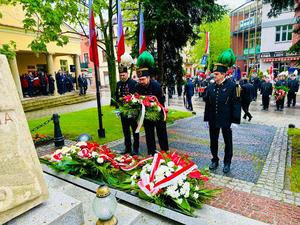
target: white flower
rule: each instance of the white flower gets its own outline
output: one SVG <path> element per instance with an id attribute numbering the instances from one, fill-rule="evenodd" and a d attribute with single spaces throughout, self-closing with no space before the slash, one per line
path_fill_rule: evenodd
<path id="1" fill-rule="evenodd" d="M 97 152 L 93 151 L 92 153 L 92 157 L 95 158 L 99 155 Z"/>
<path id="2" fill-rule="evenodd" d="M 138 98 L 137 100 L 134 96 L 132 99 L 132 103 L 137 103 L 138 102 Z"/>
<path id="3" fill-rule="evenodd" d="M 102 164 L 104 161 L 104 159 L 100 157 L 98 158 L 97 159 L 97 163 Z"/>
<path id="4" fill-rule="evenodd" d="M 74 145 L 70 147 L 70 151 L 73 153 L 75 153 L 80 150 L 80 148 L 76 146 L 74 146 Z"/>
<path id="5" fill-rule="evenodd" d="M 178 198 L 177 201 L 180 205 L 181 204 L 183 200 L 182 198 Z"/>
<path id="6" fill-rule="evenodd" d="M 154 186 L 154 183 L 152 182 L 150 182 L 149 185 L 152 190 Z"/>
<path id="7" fill-rule="evenodd" d="M 175 165 L 173 161 L 171 161 L 167 163 L 167 166 L 171 168 L 173 168 Z"/>
<path id="8" fill-rule="evenodd" d="M 82 146 L 87 146 L 87 143 L 85 142 L 79 142 L 75 145 L 79 147 Z"/>
<path id="9" fill-rule="evenodd" d="M 199 187 L 197 185 L 195 188 L 195 191 L 198 191 L 199 189 Z"/>
<path id="10" fill-rule="evenodd" d="M 157 111 L 160 112 L 161 110 L 161 109 L 158 105 L 157 107 Z"/>
<path id="11" fill-rule="evenodd" d="M 132 179 L 131 184 L 132 187 L 135 186 L 136 182 L 133 180 Z"/>
<path id="12" fill-rule="evenodd" d="M 172 174 L 170 171 L 166 171 L 165 174 L 167 177 L 171 176 Z"/>
<path id="13" fill-rule="evenodd" d="M 182 166 L 178 165 L 178 167 L 176 171 L 180 170 L 181 168 L 182 170 Z"/>
<path id="14" fill-rule="evenodd" d="M 150 103 L 151 107 L 152 107 L 156 104 L 153 102 Z"/>
<path id="15" fill-rule="evenodd" d="M 134 180 L 136 179 L 138 174 L 137 173 L 136 171 L 131 177 L 131 178 L 129 179 Z"/>
<path id="16" fill-rule="evenodd" d="M 65 154 L 69 152 L 70 150 L 71 149 L 65 146 L 61 149 L 62 154 Z"/>
<path id="17" fill-rule="evenodd" d="M 182 186 L 183 184 L 183 180 L 181 179 L 179 180 L 177 181 L 179 182 L 177 182 L 179 186 Z"/>
<path id="18" fill-rule="evenodd" d="M 195 199 L 198 199 L 199 195 L 198 193 L 194 193 L 193 196 Z"/>

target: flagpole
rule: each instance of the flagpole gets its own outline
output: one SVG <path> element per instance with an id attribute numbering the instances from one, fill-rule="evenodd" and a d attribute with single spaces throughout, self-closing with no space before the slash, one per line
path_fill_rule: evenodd
<path id="1" fill-rule="evenodd" d="M 97 100 L 98 118 L 99 126 L 98 133 L 98 137 L 105 137 L 105 129 L 103 128 L 102 117 L 103 116 L 101 108 L 101 103 L 100 92 L 100 88 L 99 73 L 98 68 L 94 62 L 95 77 L 96 83 L 96 96 Z"/>

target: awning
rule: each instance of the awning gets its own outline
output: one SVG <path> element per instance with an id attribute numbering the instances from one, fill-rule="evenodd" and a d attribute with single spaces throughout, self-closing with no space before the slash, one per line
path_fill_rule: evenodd
<path id="1" fill-rule="evenodd" d="M 290 57 L 286 57 L 272 58 L 263 58 L 263 62 L 273 62 L 282 61 L 280 62 L 289 61 L 295 61 L 300 59 L 300 56 L 294 56 Z"/>

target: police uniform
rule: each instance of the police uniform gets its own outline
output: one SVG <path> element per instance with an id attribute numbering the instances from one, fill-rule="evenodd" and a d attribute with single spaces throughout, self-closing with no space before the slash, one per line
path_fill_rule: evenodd
<path id="1" fill-rule="evenodd" d="M 126 114 L 126 116 L 122 114 L 120 115 L 121 119 L 123 132 L 124 135 L 125 153 L 133 154 L 134 155 L 138 155 L 139 151 L 139 133 L 135 133 L 135 131 L 137 127 L 137 123 L 136 118 L 129 118 Z M 135 89 L 137 82 L 130 78 L 128 78 L 125 82 L 120 80 L 117 83 L 115 95 L 116 101 L 120 104 L 122 104 L 121 98 L 127 95 L 135 93 Z M 127 68 L 122 66 L 119 66 L 119 72 L 127 72 Z M 133 143 L 133 152 L 132 150 L 131 135 L 130 128 L 131 128 L 133 135 L 134 142 Z"/>
<path id="2" fill-rule="evenodd" d="M 225 148 L 224 165 L 223 172 L 226 173 L 230 171 L 230 166 L 233 154 L 232 134 L 231 125 L 233 123 L 240 124 L 241 110 L 241 106 L 239 96 L 239 91 L 235 83 L 234 83 L 228 79 L 224 79 L 222 83 L 218 84 L 215 82 L 211 84 L 207 87 L 206 94 L 204 98 L 206 105 L 205 103 L 204 121 L 207 121 L 209 125 L 210 142 L 210 146 L 212 157 L 212 162 L 209 167 L 209 168 L 213 170 L 217 168 L 219 160 L 218 155 L 218 141 L 220 130 L 221 128 L 225 144 Z M 220 63 L 213 70 L 222 73 L 220 74 L 225 74 L 227 70 L 227 66 Z M 233 56 L 235 57 L 233 53 L 232 51 Z"/>

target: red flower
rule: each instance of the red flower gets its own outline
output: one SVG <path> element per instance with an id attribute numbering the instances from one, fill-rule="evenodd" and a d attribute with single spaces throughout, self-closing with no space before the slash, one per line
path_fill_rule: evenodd
<path id="1" fill-rule="evenodd" d="M 132 96 L 130 95 L 126 95 L 128 96 L 124 96 L 123 99 L 126 103 L 129 103 L 131 100 Z"/>
<path id="2" fill-rule="evenodd" d="M 141 102 L 143 103 L 145 107 L 151 107 L 151 102 L 147 99 L 145 99 Z"/>
<path id="3" fill-rule="evenodd" d="M 60 151 L 60 153 L 53 155 L 53 158 L 58 161 L 62 160 L 62 154 Z"/>
<path id="4" fill-rule="evenodd" d="M 196 169 L 194 170 L 193 171 L 189 173 L 189 176 L 190 178 L 201 179 L 202 175 L 199 170 Z"/>
<path id="5" fill-rule="evenodd" d="M 99 146 L 100 145 L 96 143 L 92 143 L 88 142 L 86 147 L 90 150 L 92 151 L 96 151 Z"/>
<path id="6" fill-rule="evenodd" d="M 201 176 L 201 178 L 199 178 L 205 182 L 206 182 L 210 179 L 209 178 L 205 176 Z"/>
<path id="7" fill-rule="evenodd" d="M 91 158 L 92 156 L 92 155 L 89 149 L 85 148 L 86 149 L 83 149 L 77 153 L 79 157 L 84 158 Z"/>

